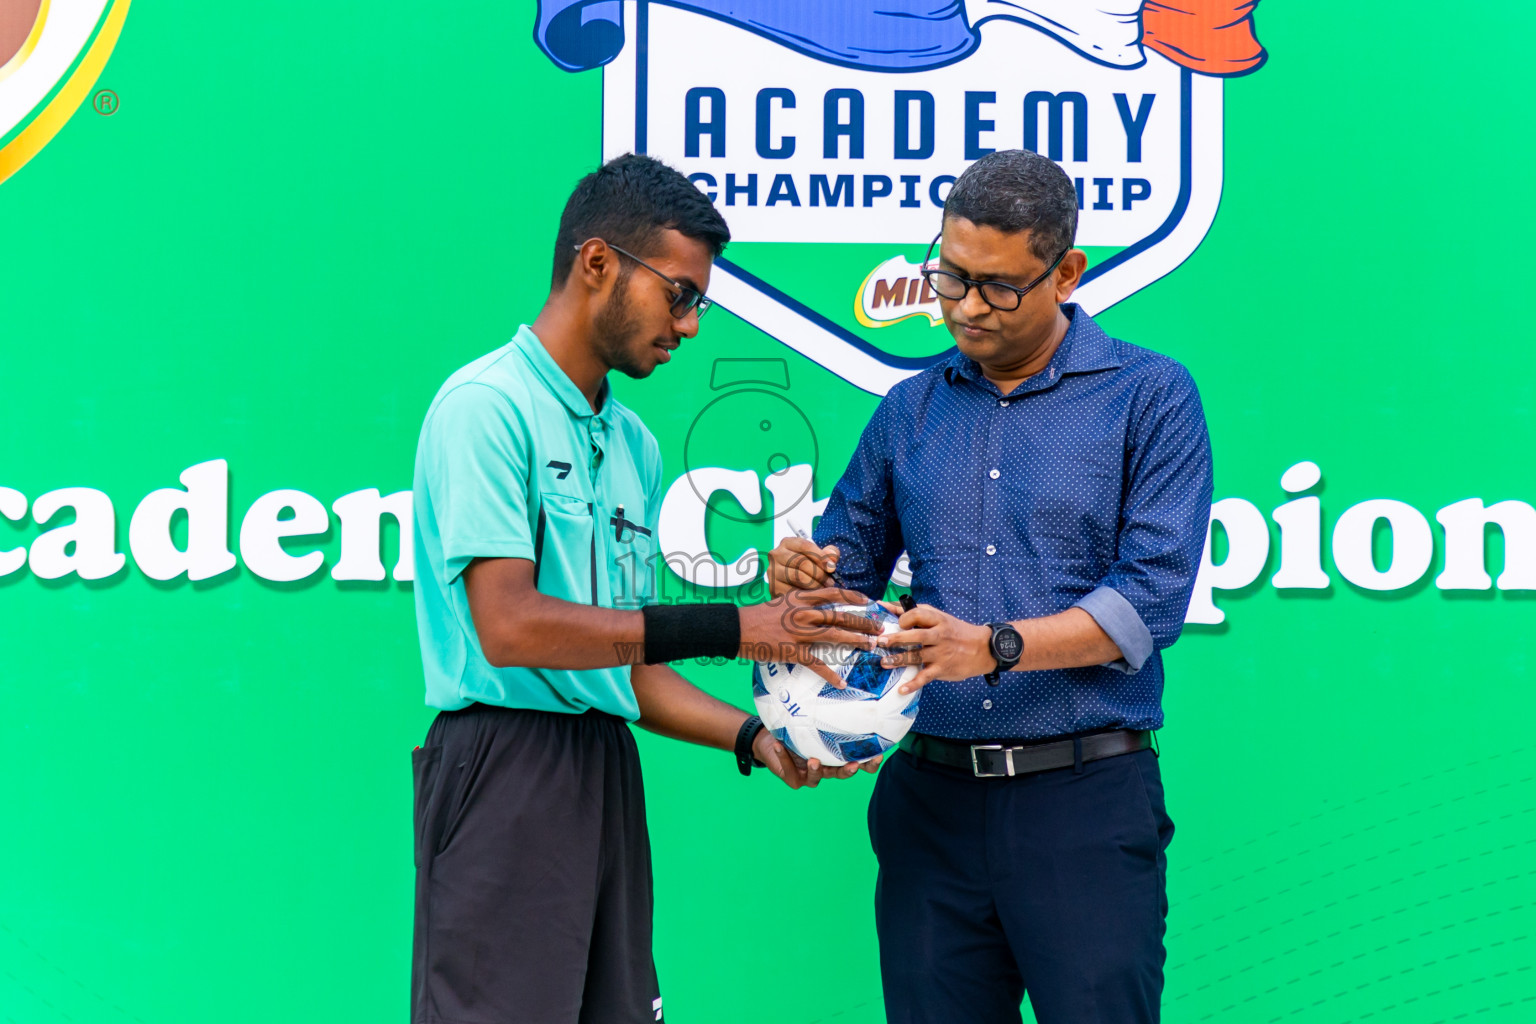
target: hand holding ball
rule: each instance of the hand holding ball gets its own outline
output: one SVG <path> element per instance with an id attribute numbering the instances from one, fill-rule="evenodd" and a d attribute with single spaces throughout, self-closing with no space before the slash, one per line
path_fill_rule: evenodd
<path id="1" fill-rule="evenodd" d="M 897 743 L 910 729 L 917 713 L 921 691 L 899 694 L 898 688 L 918 673 L 916 665 L 885 669 L 880 662 L 890 649 L 874 651 L 843 645 L 815 645 L 812 652 L 845 681 L 846 689 L 834 688 L 804 666 L 784 663 L 762 663 L 755 666 L 753 691 L 757 713 L 772 734 L 803 759 L 817 759 L 824 765 L 834 766 L 876 758 Z M 897 618 L 874 601 L 864 605 L 831 606 L 837 612 L 861 615 L 879 624 L 883 633 L 897 632 Z"/>

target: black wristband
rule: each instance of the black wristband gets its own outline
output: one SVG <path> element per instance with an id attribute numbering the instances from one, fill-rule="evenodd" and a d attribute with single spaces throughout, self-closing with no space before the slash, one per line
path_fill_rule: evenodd
<path id="1" fill-rule="evenodd" d="M 738 769 L 742 775 L 749 776 L 753 767 L 764 767 L 764 764 L 752 755 L 752 745 L 758 732 L 765 727 L 758 716 L 753 715 L 748 717 L 743 723 L 737 735 L 734 748 Z"/>
<path id="2" fill-rule="evenodd" d="M 658 664 L 698 657 L 714 657 L 735 658 L 740 650 L 740 611 L 734 604 L 677 604 L 673 605 L 649 605 L 642 608 L 645 626 L 643 660 L 645 664 Z"/>

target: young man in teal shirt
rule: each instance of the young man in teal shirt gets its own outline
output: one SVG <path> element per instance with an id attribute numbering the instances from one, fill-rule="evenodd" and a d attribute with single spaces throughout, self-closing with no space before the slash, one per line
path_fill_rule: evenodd
<path id="1" fill-rule="evenodd" d="M 743 772 L 758 761 L 793 787 L 820 776 L 819 766 L 798 763 L 753 717 L 696 689 L 664 663 L 693 656 L 753 654 L 803 662 L 834 678 L 809 655 L 810 641 L 868 644 L 872 624 L 838 619 L 822 606 L 863 596 L 830 589 L 755 606 L 654 604 L 657 520 L 664 481 L 657 442 L 636 416 L 612 398 L 605 375 L 612 369 L 643 379 L 697 331 L 711 265 L 730 236 L 716 209 L 679 173 L 648 157 L 629 155 L 612 161 L 580 182 L 564 209 L 556 241 L 552 290 L 540 314 L 505 346 L 464 367 L 446 381 L 427 413 L 417 452 L 415 479 L 416 604 L 429 704 L 441 710 L 415 760 L 416 919 L 412 984 L 412 1024 L 619 1024 L 662 1019 L 651 949 L 651 871 L 640 770 L 629 721 L 666 735 L 734 751 Z"/>

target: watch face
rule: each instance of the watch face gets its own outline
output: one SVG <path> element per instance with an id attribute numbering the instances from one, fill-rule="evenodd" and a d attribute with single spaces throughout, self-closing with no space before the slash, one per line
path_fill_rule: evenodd
<path id="1" fill-rule="evenodd" d="M 1022 656 L 1023 644 L 1022 638 L 1017 630 L 1011 627 L 1004 627 L 994 631 L 992 641 L 995 655 L 1001 662 L 1015 662 Z"/>

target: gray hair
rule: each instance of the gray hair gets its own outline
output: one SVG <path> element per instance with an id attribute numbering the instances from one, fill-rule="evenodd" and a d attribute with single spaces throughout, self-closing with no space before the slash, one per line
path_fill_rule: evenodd
<path id="1" fill-rule="evenodd" d="M 945 199 L 944 218 L 961 217 L 978 225 L 992 227 L 1008 233 L 1030 231 L 1030 249 L 1043 263 L 1050 263 L 1074 243 L 1078 212 L 1078 196 L 1072 179 L 1053 161 L 1031 150 L 1001 150 L 980 158 L 962 173 Z"/>

